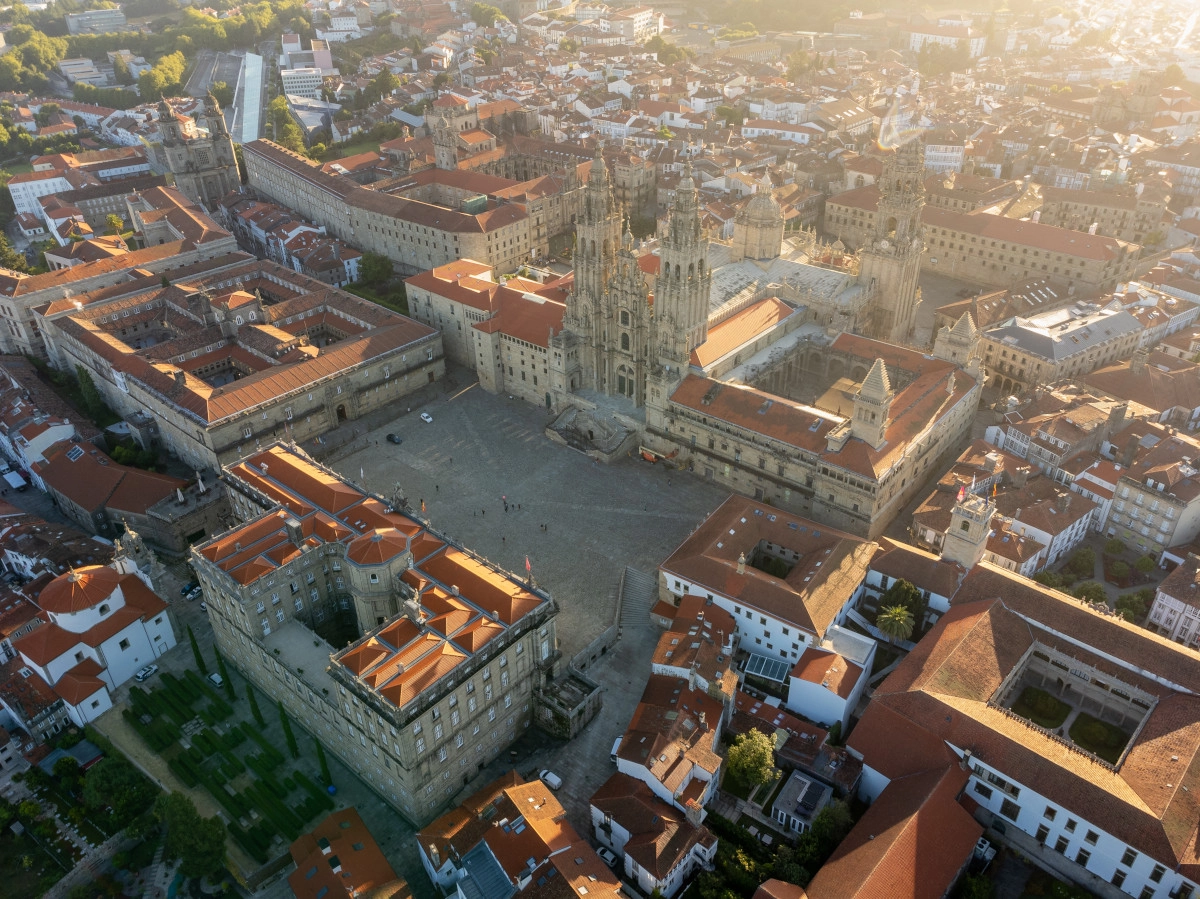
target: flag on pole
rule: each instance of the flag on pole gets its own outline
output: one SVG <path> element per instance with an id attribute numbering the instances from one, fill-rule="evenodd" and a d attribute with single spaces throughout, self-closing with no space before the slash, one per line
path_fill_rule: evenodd
<path id="1" fill-rule="evenodd" d="M 997 483 L 993 483 L 992 495 L 993 499 L 996 497 L 997 493 Z"/>
<path id="2" fill-rule="evenodd" d="M 965 497 L 966 493 L 966 489 L 965 485 L 960 486 L 957 496 L 957 501 L 962 502 Z"/>
<path id="3" fill-rule="evenodd" d="M 531 566 L 528 554 L 525 559 L 525 566 L 527 573 L 531 573 Z"/>

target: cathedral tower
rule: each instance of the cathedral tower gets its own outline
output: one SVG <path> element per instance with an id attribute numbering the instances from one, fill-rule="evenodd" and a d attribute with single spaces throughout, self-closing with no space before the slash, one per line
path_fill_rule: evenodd
<path id="1" fill-rule="evenodd" d="M 652 321 L 652 314 L 647 286 L 634 251 L 632 234 L 627 230 L 623 236 L 620 250 L 616 254 L 614 271 L 607 285 L 605 330 L 608 336 L 600 353 L 603 370 L 602 381 L 605 393 L 625 396 L 640 408 L 644 404 Z"/>
<path id="2" fill-rule="evenodd" d="M 656 333 L 661 364 L 671 365 L 681 371 L 687 368 L 690 352 L 706 340 L 711 284 L 711 275 L 706 258 L 707 243 L 702 232 L 696 189 L 689 160 L 686 165 L 669 214 L 665 233 L 661 234 L 660 266 L 655 285 L 654 304 Z"/>
<path id="3" fill-rule="evenodd" d="M 457 148 L 458 136 L 448 116 L 439 114 L 432 117 L 430 122 L 436 169 L 451 171 L 458 169 L 458 161 Z"/>
<path id="4" fill-rule="evenodd" d="M 578 362 L 583 381 L 576 386 L 608 392 L 603 361 L 608 339 L 608 324 L 611 316 L 606 297 L 610 281 L 614 275 L 616 254 L 621 240 L 621 216 L 601 151 L 598 146 L 584 191 L 582 207 L 576 223 L 576 244 L 574 256 L 575 283 L 564 316 L 564 328 L 578 337 Z"/>
<path id="5" fill-rule="evenodd" d="M 861 439 L 877 450 L 883 444 L 890 415 L 890 409 L 894 395 L 883 359 L 876 359 L 854 399 L 854 411 L 851 423 L 851 436 Z"/>
<path id="6" fill-rule="evenodd" d="M 924 149 L 919 140 L 913 140 L 897 149 L 885 159 L 880 185 L 881 195 L 871 241 L 860 253 L 860 280 L 874 288 L 868 331 L 870 336 L 890 342 L 908 342 L 914 327 L 919 296 L 918 281 L 923 247 L 921 217 L 924 204 Z"/>

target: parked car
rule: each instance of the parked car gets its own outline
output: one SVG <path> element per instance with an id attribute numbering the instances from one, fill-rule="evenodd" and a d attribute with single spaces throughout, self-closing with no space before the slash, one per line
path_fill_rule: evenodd
<path id="1" fill-rule="evenodd" d="M 202 611 L 206 612 L 207 611 L 207 607 L 206 603 L 202 601 L 199 607 Z"/>
<path id="2" fill-rule="evenodd" d="M 617 866 L 618 860 L 614 852 L 610 849 L 606 847 L 601 847 L 597 849 L 597 853 L 602 860 L 611 867 L 616 868 Z"/>
<path id="3" fill-rule="evenodd" d="M 386 435 L 386 440 L 390 443 L 397 445 L 403 444 L 403 439 L 398 435 L 394 433 L 390 433 Z"/>
<path id="4" fill-rule="evenodd" d="M 433 419 L 431 415 L 427 412 L 420 413 L 420 417 L 424 422 L 429 423 L 433 423 Z"/>
<path id="5" fill-rule="evenodd" d="M 199 587 L 198 581 L 191 581 L 180 588 L 180 595 L 186 597 L 191 592 Z"/>
<path id="6" fill-rule="evenodd" d="M 208 680 L 214 685 L 218 687 L 223 687 L 223 679 L 219 673 L 213 672 L 208 675 Z"/>
<path id="7" fill-rule="evenodd" d="M 538 778 L 553 790 L 557 790 L 561 788 L 563 782 L 559 776 L 555 774 L 549 769 L 543 769 L 538 772 Z"/>
<path id="8" fill-rule="evenodd" d="M 202 590 L 200 587 L 196 587 L 187 594 L 186 597 L 187 601 L 193 601 L 198 598 L 202 595 Z"/>
<path id="9" fill-rule="evenodd" d="M 153 675 L 159 670 L 157 664 L 151 664 L 139 670 L 135 675 L 135 679 L 139 682 L 143 682 Z"/>

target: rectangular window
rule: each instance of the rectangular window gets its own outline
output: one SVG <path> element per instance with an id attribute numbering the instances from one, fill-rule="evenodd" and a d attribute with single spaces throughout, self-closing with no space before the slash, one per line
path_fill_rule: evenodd
<path id="1" fill-rule="evenodd" d="M 1090 829 L 1085 836 L 1085 841 L 1090 844 L 1095 845 L 1098 839 L 1098 834 Z"/>
<path id="2" fill-rule="evenodd" d="M 1133 865 L 1137 859 L 1138 853 L 1130 848 L 1126 848 L 1122 857 L 1121 864 L 1128 867 Z"/>
<path id="3" fill-rule="evenodd" d="M 1080 849 L 1076 856 L 1076 863 L 1086 868 L 1087 864 L 1090 859 L 1090 852 L 1085 849 Z"/>
<path id="4" fill-rule="evenodd" d="M 992 798 L 993 790 L 989 787 L 977 781 L 973 786 L 975 792 L 986 799 Z"/>
<path id="5" fill-rule="evenodd" d="M 1018 819 L 1021 810 L 1020 807 L 1010 800 L 1006 798 L 1002 803 L 1000 810 L 1000 814 L 1014 822 Z"/>
<path id="6" fill-rule="evenodd" d="M 1050 821 L 1054 821 L 1056 817 L 1057 810 L 1050 806 L 1047 806 L 1044 812 L 1044 818 Z"/>
<path id="7" fill-rule="evenodd" d="M 1160 865 L 1156 865 L 1149 876 L 1149 880 L 1154 883 L 1160 883 L 1165 871 L 1164 866 Z"/>
<path id="8" fill-rule="evenodd" d="M 1114 873 L 1111 879 L 1111 882 L 1114 886 L 1121 887 L 1126 879 L 1127 874 L 1128 873 L 1118 868 Z"/>

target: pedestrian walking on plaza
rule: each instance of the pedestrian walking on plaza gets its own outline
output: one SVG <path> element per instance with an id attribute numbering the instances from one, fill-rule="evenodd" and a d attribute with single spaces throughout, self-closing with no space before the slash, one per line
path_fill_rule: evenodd
<path id="1" fill-rule="evenodd" d="M 435 484 L 435 492 L 440 492 L 440 486 Z"/>

